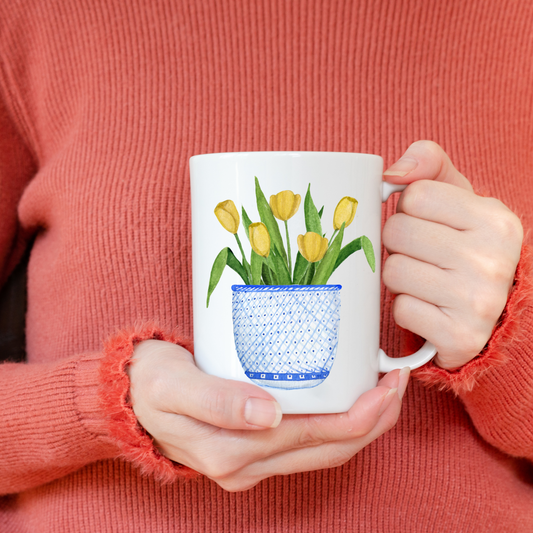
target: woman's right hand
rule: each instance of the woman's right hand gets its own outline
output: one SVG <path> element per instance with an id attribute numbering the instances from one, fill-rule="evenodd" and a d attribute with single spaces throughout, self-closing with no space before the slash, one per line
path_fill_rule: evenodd
<path id="1" fill-rule="evenodd" d="M 401 400 L 409 379 L 408 369 L 391 372 L 383 377 L 375 388 L 363 394 L 347 413 L 319 415 L 285 415 L 282 420 L 280 406 L 266 390 L 248 383 L 223 379 L 206 374 L 197 368 L 191 354 L 182 347 L 164 341 L 148 340 L 137 345 L 128 371 L 131 383 L 130 394 L 134 412 L 139 422 L 153 438 L 156 446 L 169 459 L 188 466 L 213 480 L 224 489 L 230 491 L 243 491 L 251 488 L 262 480 L 272 476 L 335 467 L 343 464 L 364 447 L 394 426 L 399 416 Z"/>

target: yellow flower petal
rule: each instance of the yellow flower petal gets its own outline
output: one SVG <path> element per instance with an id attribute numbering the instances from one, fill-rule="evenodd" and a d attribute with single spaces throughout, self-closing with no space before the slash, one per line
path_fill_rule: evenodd
<path id="1" fill-rule="evenodd" d="M 357 200 L 351 197 L 346 196 L 340 200 L 335 210 L 333 220 L 333 226 L 335 230 L 339 230 L 344 222 L 345 224 L 345 228 L 349 226 L 352 222 L 354 218 L 358 204 Z"/>
<path id="2" fill-rule="evenodd" d="M 328 239 L 314 232 L 308 232 L 304 235 L 299 235 L 297 238 L 298 248 L 303 257 L 309 262 L 313 263 L 321 260 L 324 256 L 328 248 Z"/>
<path id="3" fill-rule="evenodd" d="M 280 191 L 278 194 L 270 196 L 270 206 L 273 213 L 276 218 L 283 221 L 289 220 L 298 210 L 301 200 L 301 196 L 298 194 L 295 195 L 291 190 Z"/>
<path id="4" fill-rule="evenodd" d="M 219 203 L 215 208 L 214 212 L 217 218 L 223 227 L 229 232 L 233 234 L 237 233 L 239 227 L 240 219 L 239 214 L 232 200 L 227 200 Z"/>
<path id="5" fill-rule="evenodd" d="M 254 223 L 249 226 L 249 235 L 250 243 L 254 252 L 261 256 L 266 258 L 269 256 L 270 248 L 270 236 L 266 227 L 264 223 L 258 222 L 260 223 Z"/>

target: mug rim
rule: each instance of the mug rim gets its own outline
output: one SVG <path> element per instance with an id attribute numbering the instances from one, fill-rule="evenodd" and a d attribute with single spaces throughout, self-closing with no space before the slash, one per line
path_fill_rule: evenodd
<path id="1" fill-rule="evenodd" d="M 203 159 L 245 158 L 247 157 L 260 155 L 287 156 L 292 156 L 294 157 L 303 156 L 340 157 L 351 157 L 376 159 L 383 160 L 381 156 L 376 154 L 360 152 L 347 152 L 325 151 L 270 151 L 266 150 L 264 151 L 252 151 L 230 152 L 220 152 L 200 154 L 195 154 L 189 158 L 189 162 L 202 158 Z"/>

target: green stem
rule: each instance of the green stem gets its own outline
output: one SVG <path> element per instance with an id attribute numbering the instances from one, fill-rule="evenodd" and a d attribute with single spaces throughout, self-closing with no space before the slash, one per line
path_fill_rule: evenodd
<path id="1" fill-rule="evenodd" d="M 242 255 L 244 261 L 245 256 L 243 248 L 240 240 L 237 233 L 234 234 L 238 244 L 240 250 Z"/>
<path id="2" fill-rule="evenodd" d="M 247 273 L 249 278 L 250 284 L 252 284 L 252 277 L 251 268 L 249 264 L 246 259 L 244 251 L 240 240 L 237 233 L 234 234 L 240 250 L 242 255 L 243 265 Z"/>
<path id="3" fill-rule="evenodd" d="M 292 278 L 292 267 L 291 252 L 290 245 L 288 227 L 288 223 L 286 219 L 284 222 L 285 223 L 286 235 L 287 244 L 288 264 L 289 274 Z"/>
<path id="4" fill-rule="evenodd" d="M 331 244 L 335 238 L 339 230 L 334 230 L 334 232 L 330 240 L 329 239 L 329 244 Z"/>

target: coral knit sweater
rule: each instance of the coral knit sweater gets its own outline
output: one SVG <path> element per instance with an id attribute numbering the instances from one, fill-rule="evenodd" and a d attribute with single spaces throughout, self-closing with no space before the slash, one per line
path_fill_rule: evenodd
<path id="1" fill-rule="evenodd" d="M 188 160 L 193 154 L 230 151 L 277 150 L 360 151 L 381 154 L 388 166 L 416 139 L 429 138 L 439 142 L 479 192 L 499 198 L 521 216 L 526 232 L 533 227 L 533 3 L 514 0 L 282 0 L 0 0 L 0 273 L 4 282 L 30 242 L 32 246 L 28 277 L 27 364 L 0 364 L 0 532 L 316 532 L 532 532 L 533 528 L 533 314 L 527 251 L 525 247 L 508 306 L 487 347 L 475 360 L 453 374 L 429 365 L 415 374 L 406 393 L 398 425 L 339 468 L 268 479 L 249 491 L 229 494 L 209 480 L 160 456 L 137 424 L 127 400 L 128 381 L 124 371 L 134 343 L 145 338 L 164 338 L 189 346 L 192 338 L 190 205 Z M 391 318 L 390 296 L 383 291 L 381 346 L 391 355 L 411 348 Z M 394 212 L 394 201 L 388 201 L 383 216 Z"/>

